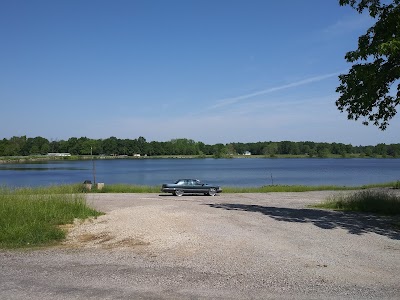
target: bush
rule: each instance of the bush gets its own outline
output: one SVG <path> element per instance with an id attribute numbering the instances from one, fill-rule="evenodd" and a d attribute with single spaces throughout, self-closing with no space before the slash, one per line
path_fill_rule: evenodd
<path id="1" fill-rule="evenodd" d="M 400 214 L 400 197 L 388 191 L 376 190 L 366 190 L 358 192 L 348 195 L 337 195 L 330 198 L 326 202 L 313 206 L 316 207 L 325 208 L 348 211 L 354 211 L 374 213 L 386 215 L 395 215 Z"/>

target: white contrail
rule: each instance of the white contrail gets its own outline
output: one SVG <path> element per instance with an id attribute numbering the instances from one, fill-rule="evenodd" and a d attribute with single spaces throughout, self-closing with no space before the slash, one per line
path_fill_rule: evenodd
<path id="1" fill-rule="evenodd" d="M 240 96 L 219 100 L 216 104 L 211 107 L 214 108 L 218 108 L 237 103 L 239 101 L 257 96 L 266 94 L 290 88 L 307 84 L 323 80 L 332 77 L 337 76 L 342 73 L 345 71 L 343 71 L 313 77 L 294 82 L 280 86 L 274 87 L 267 89 Z"/>

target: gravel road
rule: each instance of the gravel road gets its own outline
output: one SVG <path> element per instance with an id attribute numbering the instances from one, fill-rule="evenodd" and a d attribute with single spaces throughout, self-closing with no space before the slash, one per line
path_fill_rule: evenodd
<path id="1" fill-rule="evenodd" d="M 337 192 L 325 191 L 298 193 L 234 194 L 221 194 L 215 197 L 187 195 L 181 197 L 153 194 L 87 194 L 89 205 L 107 213 L 101 217 L 71 226 L 67 240 L 62 245 L 48 249 L 16 251 L 0 251 L 0 299 L 246 299 L 400 299 L 400 232 L 393 229 L 389 218 L 358 214 L 312 209 L 306 205 L 318 202 Z"/>

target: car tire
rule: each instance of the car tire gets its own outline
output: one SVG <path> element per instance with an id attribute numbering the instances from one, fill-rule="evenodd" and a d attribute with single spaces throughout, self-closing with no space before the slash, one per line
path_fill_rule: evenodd
<path id="1" fill-rule="evenodd" d="M 208 192 L 208 195 L 210 196 L 214 196 L 218 193 L 217 192 L 215 188 L 210 188 Z"/>
<path id="2" fill-rule="evenodd" d="M 182 190 L 176 190 L 174 193 L 175 196 L 182 196 L 184 193 L 184 191 Z"/>

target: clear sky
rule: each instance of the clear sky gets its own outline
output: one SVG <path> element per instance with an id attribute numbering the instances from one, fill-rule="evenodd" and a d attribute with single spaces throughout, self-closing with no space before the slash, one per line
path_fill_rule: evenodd
<path id="1" fill-rule="evenodd" d="M 399 143 L 400 115 L 396 116 L 385 133 L 372 125 L 367 127 L 358 122 L 347 120 L 347 115 L 338 111 L 334 103 L 337 98 L 338 75 L 347 71 L 350 66 L 344 59 L 345 52 L 357 48 L 357 39 L 374 21 L 367 15 L 360 15 L 349 7 L 340 7 L 337 0 L 277 1 L 257 0 L 49 0 L 0 0 L 0 138 L 25 135 L 29 137 L 43 136 L 51 141 L 84 136 L 95 139 L 114 137 L 134 139 L 142 135 L 148 141 L 166 141 L 176 138 L 186 138 L 210 144 L 236 142 L 279 141 L 283 140 L 350 143 L 354 145 L 374 145 L 378 143 Z"/>

